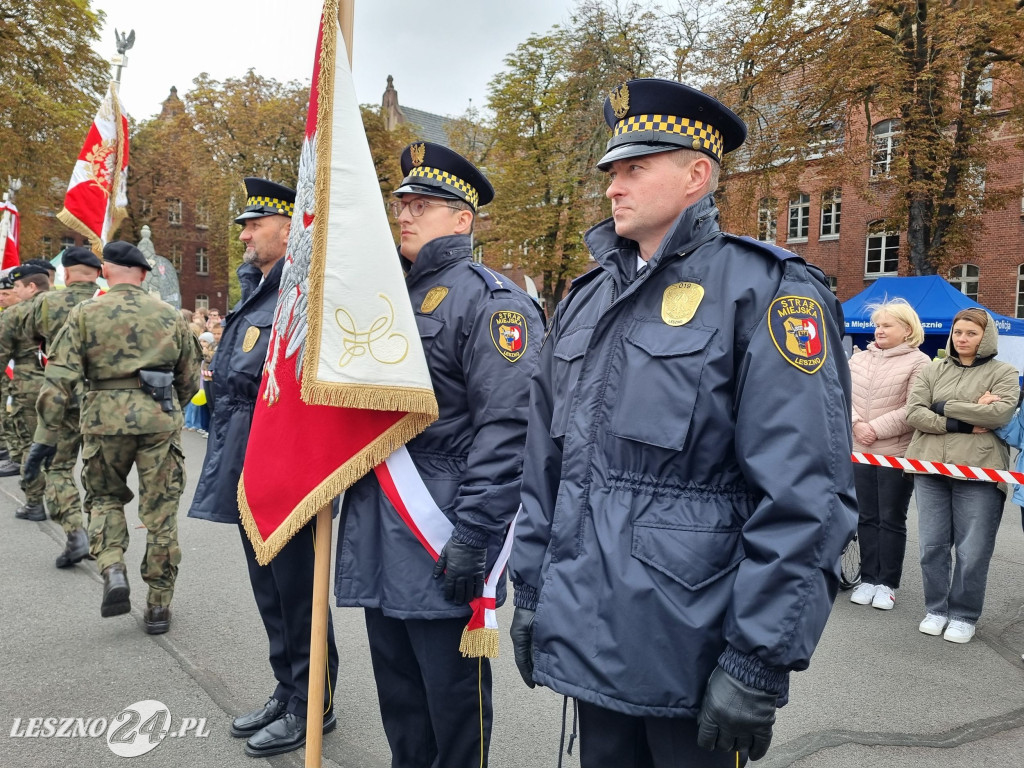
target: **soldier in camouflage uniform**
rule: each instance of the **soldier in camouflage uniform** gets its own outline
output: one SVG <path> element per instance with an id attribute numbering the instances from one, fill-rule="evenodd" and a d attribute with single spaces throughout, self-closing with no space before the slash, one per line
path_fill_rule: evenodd
<path id="1" fill-rule="evenodd" d="M 14 283 L 14 290 L 21 300 L 16 306 L 5 312 L 0 323 L 0 361 L 14 360 L 14 377 L 11 383 L 11 421 L 15 438 L 12 447 L 12 460 L 21 465 L 31 444 L 36 426 L 35 402 L 43 381 L 43 367 L 40 350 L 36 341 L 27 337 L 24 332 L 25 319 L 32 311 L 35 297 L 49 289 L 49 281 L 45 268 L 32 264 L 21 264 L 10 273 Z M 39 522 L 47 519 L 43 504 L 46 477 L 39 475 L 31 480 L 26 480 L 23 465 L 21 485 L 27 501 L 15 511 L 16 518 Z"/>
<path id="2" fill-rule="evenodd" d="M 8 409 L 8 398 L 10 394 L 10 380 L 4 372 L 0 371 L 0 477 L 20 475 L 20 466 L 11 459 L 10 448 L 15 442 L 15 438 Z M 5 311 L 17 304 L 20 300 L 13 290 L 13 282 L 9 275 L 13 268 L 9 268 L 0 273 L 0 309 Z M 7 361 L 0 361 L 0 365 L 6 369 Z M 3 321 L 3 313 L 0 311 L 0 325 Z"/>
<path id="3" fill-rule="evenodd" d="M 57 568 L 67 567 L 84 559 L 89 553 L 89 540 L 83 525 L 82 501 L 74 477 L 74 469 L 82 442 L 80 427 L 80 413 L 79 402 L 82 394 L 79 390 L 68 404 L 57 435 L 56 452 L 52 463 L 47 470 L 45 496 L 50 517 L 60 523 L 67 536 L 66 547 L 56 560 Z M 62 256 L 62 265 L 65 270 L 65 289 L 41 294 L 32 304 L 32 308 L 25 320 L 24 333 L 27 338 L 36 340 L 42 348 L 48 349 L 73 307 L 94 297 L 98 288 L 96 281 L 103 264 L 88 247 L 75 246 L 65 250 Z M 92 505 L 87 495 L 86 511 Z"/>
<path id="4" fill-rule="evenodd" d="M 159 634 L 169 629 L 171 599 L 181 555 L 177 540 L 177 510 L 185 479 L 180 435 L 183 424 L 183 407 L 197 391 L 201 356 L 198 342 L 177 310 L 145 293 L 140 286 L 150 265 L 134 245 L 120 241 L 105 245 L 103 272 L 111 288 L 105 295 L 75 306 L 51 345 L 45 383 L 38 401 L 39 425 L 26 463 L 25 476 L 37 475 L 42 465 L 54 458 L 60 426 L 77 387 L 85 385 L 80 419 L 83 438 L 83 481 L 93 501 L 89 531 L 91 551 L 104 578 L 101 616 L 114 616 L 130 611 L 129 589 L 123 556 L 130 540 L 123 506 L 134 497 L 126 482 L 133 463 L 139 476 L 139 517 L 148 530 L 146 551 L 141 566 L 142 577 L 149 587 L 144 621 L 147 634 Z"/>

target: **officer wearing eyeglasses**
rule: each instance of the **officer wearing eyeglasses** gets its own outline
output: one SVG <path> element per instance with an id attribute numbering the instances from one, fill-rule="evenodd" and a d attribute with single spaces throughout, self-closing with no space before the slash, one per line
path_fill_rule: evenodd
<path id="1" fill-rule="evenodd" d="M 469 600 L 481 596 L 484 578 L 497 557 L 506 531 L 518 507 L 530 379 L 544 328 L 537 305 L 513 281 L 473 260 L 472 234 L 478 208 L 492 200 L 494 191 L 482 173 L 462 156 L 440 145 L 423 142 L 408 146 L 400 157 L 404 179 L 390 208 L 400 227 L 400 255 L 439 407 L 439 419 L 407 445 L 411 458 L 435 502 L 455 528 L 437 563 L 386 499 L 373 472 L 345 492 L 339 538 L 335 589 L 338 606 L 363 606 L 383 723 L 396 766 L 467 768 L 485 765 L 492 721 L 490 668 L 487 659 L 464 658 L 458 648 L 470 614 Z M 499 606 L 505 599 L 503 582 L 495 599 Z"/>

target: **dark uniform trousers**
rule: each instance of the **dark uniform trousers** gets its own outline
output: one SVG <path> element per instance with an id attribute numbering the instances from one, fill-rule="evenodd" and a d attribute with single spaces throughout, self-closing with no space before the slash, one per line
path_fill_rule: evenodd
<path id="1" fill-rule="evenodd" d="M 626 715 L 578 700 L 580 736 L 580 768 L 738 768 L 747 764 L 746 753 L 710 751 L 697 747 L 697 721 L 693 719 L 664 717 L 642 717 Z"/>
<path id="2" fill-rule="evenodd" d="M 273 695 L 275 699 L 286 703 L 289 712 L 305 719 L 307 711 L 314 559 L 314 519 L 288 542 L 266 567 L 257 562 L 253 548 L 243 527 L 239 526 L 254 596 L 269 639 L 269 659 L 278 685 Z M 327 640 L 327 669 L 328 679 L 325 683 L 325 715 L 332 710 L 338 671 L 338 655 L 328 607 Z"/>
<path id="3" fill-rule="evenodd" d="M 457 650 L 468 618 L 404 620 L 386 617 L 380 609 L 365 609 L 365 619 L 383 726 L 392 752 L 392 768 L 485 768 L 492 723 L 491 669 L 488 658 L 464 658 Z"/>

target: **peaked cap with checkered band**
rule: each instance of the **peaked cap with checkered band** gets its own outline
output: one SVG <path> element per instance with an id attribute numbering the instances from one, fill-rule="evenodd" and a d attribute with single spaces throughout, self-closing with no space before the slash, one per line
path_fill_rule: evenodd
<path id="1" fill-rule="evenodd" d="M 234 219 L 235 223 L 242 223 L 248 219 L 274 215 L 283 215 L 290 218 L 293 214 L 296 191 L 283 185 L 264 179 L 256 177 L 245 177 L 244 181 L 246 189 L 246 204 L 242 213 Z"/>
<path id="2" fill-rule="evenodd" d="M 414 194 L 462 200 L 470 205 L 474 211 L 490 202 L 494 196 L 493 187 L 483 174 L 466 158 L 442 145 L 429 142 L 417 142 L 406 147 L 401 156 L 401 168 L 405 178 L 393 194 L 399 197 L 405 194 Z"/>
<path id="3" fill-rule="evenodd" d="M 615 160 L 684 148 L 701 151 L 721 163 L 723 155 L 741 146 L 747 135 L 746 125 L 737 115 L 716 99 L 698 90 L 678 82 L 663 79 L 649 78 L 628 81 L 614 89 L 605 100 L 604 117 L 614 133 L 597 167 L 605 172 Z"/>

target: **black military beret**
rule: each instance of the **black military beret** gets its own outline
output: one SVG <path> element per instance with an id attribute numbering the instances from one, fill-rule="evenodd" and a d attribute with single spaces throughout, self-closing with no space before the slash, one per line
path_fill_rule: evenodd
<path id="1" fill-rule="evenodd" d="M 405 194 L 417 194 L 465 201 L 475 210 L 491 201 L 494 196 L 493 188 L 482 172 L 464 157 L 442 145 L 429 142 L 417 142 L 406 147 L 401 156 L 401 168 L 405 178 L 393 194 L 400 197 Z"/>
<path id="2" fill-rule="evenodd" d="M 109 263 L 131 267 L 139 267 L 147 271 L 153 269 L 142 252 L 136 246 L 124 241 L 114 241 L 103 247 L 103 259 Z"/>
<path id="3" fill-rule="evenodd" d="M 32 259 L 25 262 L 25 264 L 37 266 L 48 272 L 56 273 L 56 268 L 50 261 L 43 259 Z"/>
<path id="4" fill-rule="evenodd" d="M 49 275 L 46 269 L 36 264 L 26 262 L 12 268 L 8 276 L 12 283 L 23 279 L 30 276 L 39 274 L 44 275 Z"/>
<path id="5" fill-rule="evenodd" d="M 675 81 L 649 78 L 628 81 L 614 89 L 605 101 L 604 116 L 613 133 L 605 154 L 598 163 L 598 169 L 607 170 L 615 160 L 684 148 L 701 151 L 721 163 L 723 155 L 741 146 L 747 135 L 746 125 L 737 115 L 716 99 L 698 90 Z"/>
<path id="6" fill-rule="evenodd" d="M 102 268 L 102 263 L 90 248 L 82 246 L 74 246 L 66 249 L 63 253 L 61 261 L 63 267 L 65 268 L 76 265 L 81 265 L 91 267 L 98 269 Z"/>
<path id="7" fill-rule="evenodd" d="M 0 290 L 9 290 L 13 288 L 13 280 L 10 275 L 14 268 L 9 268 L 0 272 Z"/>
<path id="8" fill-rule="evenodd" d="M 294 204 L 296 196 L 295 190 L 275 182 L 256 177 L 246 177 L 244 181 L 246 189 L 246 205 L 242 213 L 234 219 L 235 223 L 242 223 L 247 219 L 275 215 L 283 215 L 291 217 L 294 211 Z"/>

